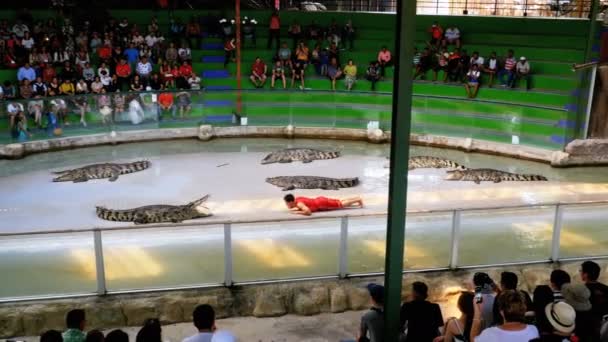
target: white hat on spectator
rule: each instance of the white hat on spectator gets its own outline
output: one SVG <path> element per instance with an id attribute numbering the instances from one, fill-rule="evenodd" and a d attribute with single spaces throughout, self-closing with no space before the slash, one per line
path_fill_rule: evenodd
<path id="1" fill-rule="evenodd" d="M 222 330 L 221 330 L 214 332 L 214 333 L 212 337 L 211 342 L 236 342 L 238 341 L 236 337 L 231 333 L 228 331 Z"/>
<path id="2" fill-rule="evenodd" d="M 524 61 L 525 59 L 526 61 L 526 57 L 522 56 L 521 58 L 520 56 L 520 60 Z"/>
<path id="3" fill-rule="evenodd" d="M 548 320 L 552 327 L 558 332 L 568 334 L 572 333 L 574 331 L 575 327 L 576 312 L 572 306 L 564 302 L 549 303 L 545 308 L 545 313 Z"/>

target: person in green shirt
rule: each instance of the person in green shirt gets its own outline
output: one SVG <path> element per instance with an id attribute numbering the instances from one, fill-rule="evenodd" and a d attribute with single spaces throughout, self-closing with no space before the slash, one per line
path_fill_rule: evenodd
<path id="1" fill-rule="evenodd" d="M 357 68 L 354 64 L 352 59 L 348 59 L 348 64 L 344 67 L 343 71 L 345 75 L 345 83 L 346 87 L 349 91 L 353 89 L 352 88 L 356 81 L 357 72 Z"/>
<path id="2" fill-rule="evenodd" d="M 75 309 L 67 313 L 66 320 L 67 330 L 63 334 L 63 342 L 85 342 L 86 336 L 83 331 L 85 327 L 86 322 L 85 317 L 85 311 L 81 309 Z"/>

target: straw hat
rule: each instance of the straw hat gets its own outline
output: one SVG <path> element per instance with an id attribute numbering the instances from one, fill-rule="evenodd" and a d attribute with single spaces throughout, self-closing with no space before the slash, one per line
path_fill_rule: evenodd
<path id="1" fill-rule="evenodd" d="M 573 332 L 575 328 L 576 313 L 573 307 L 568 304 L 564 302 L 549 303 L 545 308 L 545 313 L 547 318 L 549 322 L 556 331 L 562 333 L 569 334 Z"/>

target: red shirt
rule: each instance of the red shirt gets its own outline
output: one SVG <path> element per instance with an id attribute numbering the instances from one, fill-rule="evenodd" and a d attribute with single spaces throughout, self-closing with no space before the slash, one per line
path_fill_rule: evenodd
<path id="1" fill-rule="evenodd" d="M 192 67 L 189 65 L 182 65 L 181 67 L 180 65 L 179 72 L 180 76 L 185 77 L 187 77 L 191 75 L 192 73 Z"/>
<path id="2" fill-rule="evenodd" d="M 103 59 L 108 59 L 111 57 L 112 53 L 111 47 L 103 46 L 98 49 L 98 56 Z"/>
<path id="3" fill-rule="evenodd" d="M 121 65 L 123 64 L 118 64 L 116 67 L 116 73 L 118 77 L 128 77 L 131 73 L 131 69 L 129 65 L 127 64 Z"/>
<path id="4" fill-rule="evenodd" d="M 172 93 L 161 93 L 159 96 L 158 100 L 160 105 L 165 108 L 168 108 L 173 104 L 174 100 Z"/>
<path id="5" fill-rule="evenodd" d="M 322 211 L 337 209 L 343 208 L 340 200 L 328 198 L 321 196 L 314 198 L 300 197 L 296 197 L 295 200 L 296 205 L 299 203 L 301 203 L 308 207 L 311 212 Z"/>
<path id="6" fill-rule="evenodd" d="M 441 27 L 439 26 L 434 26 L 436 27 L 431 27 L 429 30 L 432 36 L 432 38 L 437 39 L 441 39 L 443 35 L 443 31 Z"/>
<path id="7" fill-rule="evenodd" d="M 252 71 L 259 76 L 265 74 L 265 64 L 262 62 L 255 62 L 252 67 Z"/>
<path id="8" fill-rule="evenodd" d="M 52 80 L 56 75 L 55 69 L 51 67 L 48 67 L 43 69 L 42 77 L 45 82 L 50 83 Z"/>
<path id="9" fill-rule="evenodd" d="M 281 29 L 280 28 L 280 19 L 278 16 L 272 15 L 270 19 L 270 29 L 275 30 Z"/>

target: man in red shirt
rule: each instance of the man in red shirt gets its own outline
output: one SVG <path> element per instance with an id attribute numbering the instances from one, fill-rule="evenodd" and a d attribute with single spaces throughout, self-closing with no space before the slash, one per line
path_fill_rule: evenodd
<path id="1" fill-rule="evenodd" d="M 428 30 L 431 36 L 431 38 L 428 44 L 433 48 L 438 48 L 442 41 L 443 35 L 443 30 L 436 20 Z"/>
<path id="2" fill-rule="evenodd" d="M 100 59 L 104 62 L 109 63 L 110 60 L 112 56 L 112 50 L 110 46 L 106 44 L 99 47 L 97 52 Z"/>
<path id="3" fill-rule="evenodd" d="M 343 199 L 335 199 L 324 197 L 309 198 L 305 197 L 295 197 L 290 193 L 283 198 L 290 212 L 294 214 L 309 216 L 314 212 L 336 210 L 349 207 L 359 208 L 363 208 L 363 202 L 360 196 Z"/>
<path id="4" fill-rule="evenodd" d="M 178 89 L 189 89 L 189 84 L 187 80 L 191 75 L 193 71 L 192 67 L 193 66 L 189 65 L 188 61 L 184 61 L 182 65 L 180 66 L 179 71 L 179 76 L 177 79 L 177 83 L 176 85 Z"/>
<path id="5" fill-rule="evenodd" d="M 278 11 L 275 10 L 272 14 L 269 21 L 269 32 L 267 45 L 267 49 L 271 50 L 272 44 L 272 43 L 273 38 L 276 42 L 276 48 L 279 49 L 280 47 L 280 27 L 281 25 L 279 16 Z"/>
<path id="6" fill-rule="evenodd" d="M 124 85 L 130 86 L 129 85 L 130 81 L 129 81 L 131 73 L 131 68 L 124 58 L 121 58 L 120 62 L 119 63 L 116 67 L 116 74 L 118 78 L 118 87 L 122 92 L 124 89 Z"/>
<path id="7" fill-rule="evenodd" d="M 267 66 L 265 64 L 260 58 L 261 57 L 256 57 L 255 61 L 252 67 L 252 73 L 250 77 L 251 80 L 256 87 L 257 88 L 261 88 L 263 87 L 265 83 L 267 78 L 266 74 L 267 70 Z"/>
<path id="8" fill-rule="evenodd" d="M 170 92 L 164 92 L 159 95 L 158 100 L 158 107 L 159 105 L 158 113 L 158 117 L 159 121 L 162 120 L 162 113 L 167 112 L 171 111 L 172 118 L 175 118 L 176 111 L 176 107 L 174 105 L 174 98 L 172 93 Z M 165 88 L 161 86 L 161 90 Z"/>

